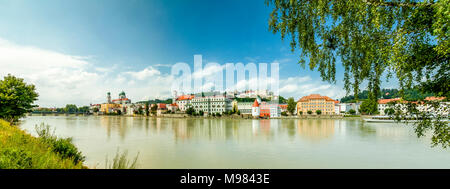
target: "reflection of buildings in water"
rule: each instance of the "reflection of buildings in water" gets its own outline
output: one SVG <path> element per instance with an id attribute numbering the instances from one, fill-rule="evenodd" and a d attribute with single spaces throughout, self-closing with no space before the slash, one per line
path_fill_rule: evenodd
<path id="1" fill-rule="evenodd" d="M 377 138 L 378 137 L 386 138 L 390 139 L 394 139 L 394 140 L 403 138 L 408 137 L 409 137 L 410 133 L 411 132 L 404 132 L 409 128 L 406 128 L 407 126 L 403 124 L 399 124 L 393 123 L 388 124 L 378 123 L 378 125 L 372 125 L 372 122 L 369 126 L 373 128 L 375 130 Z"/>
<path id="2" fill-rule="evenodd" d="M 266 119 L 258 120 L 254 119 L 256 120 L 252 120 L 252 132 L 254 136 L 256 136 L 260 133 L 264 135 L 265 136 L 269 136 L 273 133 L 271 132 L 278 127 L 278 120 L 274 120 Z"/>
<path id="3" fill-rule="evenodd" d="M 105 127 L 107 131 L 107 137 L 109 138 L 111 137 L 111 133 L 113 130 L 117 130 L 119 135 L 120 136 L 122 140 L 126 137 L 127 125 L 127 120 L 122 117 L 106 116 L 104 116 L 100 118 L 100 123 L 101 127 Z"/>
<path id="4" fill-rule="evenodd" d="M 297 129 L 298 135 L 307 139 L 315 140 L 319 140 L 327 138 L 334 135 L 335 129 L 335 120 L 331 119 L 299 119 L 297 123 Z"/>
<path id="5" fill-rule="evenodd" d="M 187 121 L 186 119 L 176 119 L 178 120 L 174 120 L 172 124 L 173 130 L 174 130 L 175 138 L 176 142 L 179 139 L 184 140 L 189 138 L 188 132 Z"/>
<path id="6" fill-rule="evenodd" d="M 344 120 L 343 120 L 338 119 L 334 120 L 335 126 L 336 127 L 335 130 L 339 135 L 344 136 L 346 135 L 346 121 Z"/>
<path id="7" fill-rule="evenodd" d="M 258 135 L 259 123 L 260 123 L 259 120 L 254 119 L 253 121 L 252 119 L 252 132 L 254 136 Z"/>

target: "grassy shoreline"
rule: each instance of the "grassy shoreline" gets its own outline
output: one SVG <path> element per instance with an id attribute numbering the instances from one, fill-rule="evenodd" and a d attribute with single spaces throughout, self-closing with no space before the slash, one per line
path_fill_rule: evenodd
<path id="1" fill-rule="evenodd" d="M 10 125 L 10 123 L 0 119 L 0 169 L 83 169 L 88 168 L 81 163 L 74 163 L 73 159 L 64 156 L 52 150 L 52 146 L 41 139 L 33 136 L 27 133 L 16 126 Z"/>

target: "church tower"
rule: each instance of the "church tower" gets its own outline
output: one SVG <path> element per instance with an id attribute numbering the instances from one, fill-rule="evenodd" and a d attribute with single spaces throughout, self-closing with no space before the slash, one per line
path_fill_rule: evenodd
<path id="1" fill-rule="evenodd" d="M 111 104 L 111 94 L 109 91 L 107 94 L 107 103 L 110 104 Z"/>
<path id="2" fill-rule="evenodd" d="M 259 117 L 260 115 L 260 109 L 259 104 L 257 100 L 256 98 L 252 107 L 252 116 L 255 117 Z"/>

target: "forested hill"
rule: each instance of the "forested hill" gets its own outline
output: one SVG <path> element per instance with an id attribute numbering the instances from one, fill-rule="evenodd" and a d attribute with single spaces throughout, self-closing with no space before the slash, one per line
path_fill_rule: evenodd
<path id="1" fill-rule="evenodd" d="M 424 98 L 429 96 L 433 96 L 433 94 L 432 93 L 428 93 L 424 94 L 414 89 L 408 89 L 410 90 L 405 90 L 405 100 L 414 101 L 421 99 L 425 99 Z M 401 96 L 398 89 L 382 89 L 380 95 L 379 93 L 378 98 L 389 99 L 396 98 Z M 368 98 L 368 94 L 369 94 L 367 90 L 364 90 L 358 94 L 358 99 L 360 100 L 364 100 Z M 349 96 L 342 97 L 340 101 L 344 103 L 347 102 L 354 102 L 354 95 L 349 95 Z"/>

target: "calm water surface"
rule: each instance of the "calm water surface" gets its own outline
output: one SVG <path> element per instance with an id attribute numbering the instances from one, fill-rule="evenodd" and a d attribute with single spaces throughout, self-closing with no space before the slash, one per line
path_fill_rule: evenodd
<path id="1" fill-rule="evenodd" d="M 35 135 L 34 125 L 44 122 L 55 128 L 56 134 L 63 137 L 73 137 L 74 142 L 86 157 L 86 165 L 93 168 L 104 168 L 106 156 L 111 160 L 118 150 L 128 150 L 129 158 L 133 158 L 139 151 L 138 168 L 450 168 L 450 149 L 443 149 L 439 147 L 431 148 L 429 138 L 417 138 L 412 127 L 403 124 L 381 123 L 367 123 L 359 120 L 327 119 L 302 120 L 298 119 L 270 120 L 193 119 L 183 118 L 152 118 L 77 116 L 29 116 L 23 120 L 21 127 L 31 133 Z"/>

